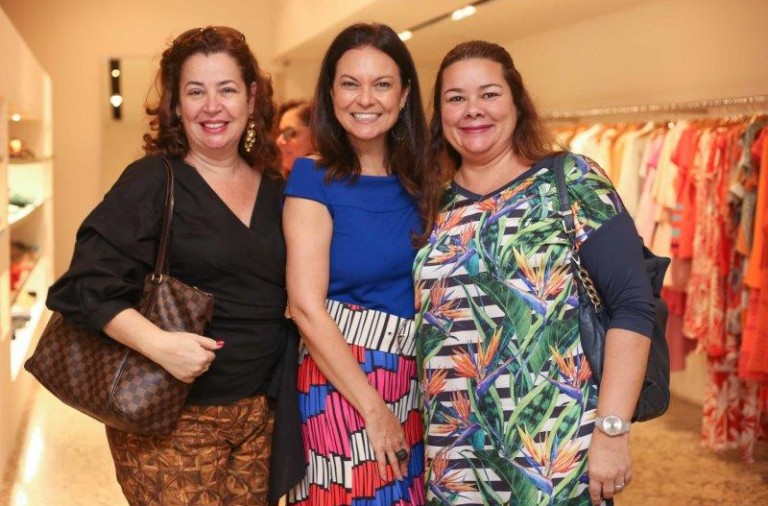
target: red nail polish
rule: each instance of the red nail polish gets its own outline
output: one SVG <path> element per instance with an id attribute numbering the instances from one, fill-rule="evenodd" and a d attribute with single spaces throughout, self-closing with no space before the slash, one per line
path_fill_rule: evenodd
<path id="1" fill-rule="evenodd" d="M 225 342 L 226 341 L 221 340 L 217 340 L 216 343 L 217 347 L 221 348 L 222 347 L 224 346 Z"/>

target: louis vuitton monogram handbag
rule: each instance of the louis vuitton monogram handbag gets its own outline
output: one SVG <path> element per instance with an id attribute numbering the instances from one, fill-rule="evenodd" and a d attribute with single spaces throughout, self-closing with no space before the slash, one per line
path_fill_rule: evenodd
<path id="1" fill-rule="evenodd" d="M 105 336 L 70 323 L 59 312 L 54 312 L 42 334 L 34 352 L 25 364 L 25 369 L 35 376 L 38 381 L 64 403 L 118 430 L 148 436 L 163 435 L 171 432 L 175 426 L 191 386 L 178 380 L 159 365 L 141 354 Z M 168 275 L 168 250 L 174 201 L 174 177 L 169 161 L 164 159 L 167 176 L 167 188 L 164 216 L 154 271 L 145 278 L 143 292 L 137 310 L 158 327 L 167 331 L 185 331 L 202 335 L 212 316 L 213 296 L 183 283 Z"/>

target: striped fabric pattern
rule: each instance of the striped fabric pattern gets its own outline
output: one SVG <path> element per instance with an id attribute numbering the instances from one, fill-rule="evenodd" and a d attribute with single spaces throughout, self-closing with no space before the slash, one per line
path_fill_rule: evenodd
<path id="1" fill-rule="evenodd" d="M 427 502 L 428 506 L 524 505 L 529 506 L 589 506 L 587 456 L 592 434 L 598 392 L 582 349 L 576 309 L 578 301 L 570 264 L 569 245 L 559 216 L 553 171 L 542 163 L 494 194 L 479 198 L 454 187 L 449 191 L 428 244 L 417 254 L 414 273 L 417 290 L 417 338 L 424 396 Z M 600 169 L 591 166 L 587 173 L 574 166 L 566 173 L 575 208 L 579 239 L 584 240 L 617 213 L 615 193 Z"/>
<path id="2" fill-rule="evenodd" d="M 370 382 L 402 423 L 406 441 L 411 450 L 408 475 L 404 480 L 397 481 L 388 466 L 387 480 L 381 480 L 373 452 L 368 440 L 362 417 L 329 382 L 304 348 L 300 360 L 298 382 L 299 400 L 308 465 L 305 479 L 292 490 L 288 497 L 288 504 L 306 506 L 400 506 L 424 504 L 423 459 L 423 432 L 419 404 L 413 321 L 380 311 L 366 309 L 359 306 L 328 300 L 325 308 L 339 326 L 350 348 Z"/>

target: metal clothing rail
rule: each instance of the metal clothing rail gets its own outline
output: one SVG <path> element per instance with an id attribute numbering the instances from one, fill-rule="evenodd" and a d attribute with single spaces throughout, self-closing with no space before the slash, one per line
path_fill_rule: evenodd
<path id="1" fill-rule="evenodd" d="M 768 109 L 768 95 L 754 95 L 742 97 L 717 99 L 659 104 L 654 104 L 623 106 L 566 111 L 554 111 L 541 115 L 545 121 L 571 120 L 578 120 L 589 117 L 624 115 L 651 113 L 706 113 L 716 109 L 736 107 L 750 107 L 757 106 L 761 109 Z"/>

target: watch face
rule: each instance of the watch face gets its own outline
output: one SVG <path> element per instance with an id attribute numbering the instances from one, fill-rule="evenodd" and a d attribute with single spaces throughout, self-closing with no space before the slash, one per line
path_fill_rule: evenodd
<path id="1" fill-rule="evenodd" d="M 611 436 L 617 435 L 622 433 L 623 423 L 619 417 L 610 415 L 612 416 L 607 416 L 602 419 L 601 428 L 604 433 Z"/>

